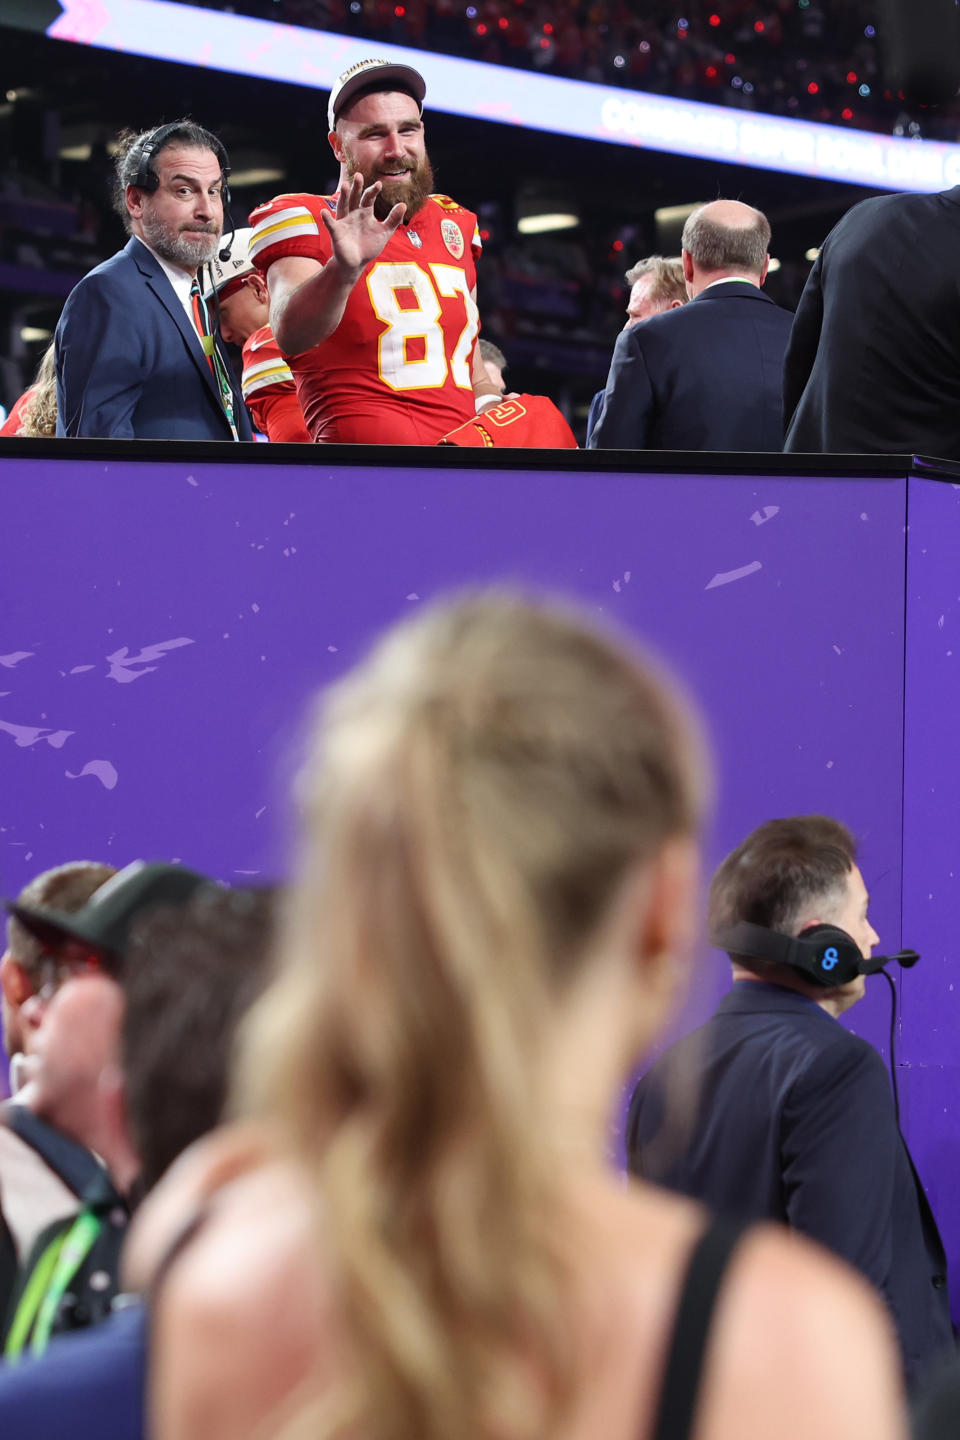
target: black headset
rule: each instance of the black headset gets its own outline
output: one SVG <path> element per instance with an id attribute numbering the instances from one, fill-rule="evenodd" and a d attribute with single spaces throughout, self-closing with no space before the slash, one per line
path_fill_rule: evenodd
<path id="1" fill-rule="evenodd" d="M 159 187 L 159 178 L 152 168 L 153 157 L 162 150 L 170 138 L 183 128 L 185 122 L 181 120 L 162 125 L 147 134 L 142 141 L 137 159 L 137 172 L 131 184 L 151 194 Z M 225 222 L 229 221 L 230 231 L 228 240 L 217 255 L 222 263 L 229 259 L 235 232 L 235 225 L 229 210 L 231 200 L 229 182 L 231 168 L 227 151 L 218 137 L 211 132 L 203 130 L 208 148 L 212 149 L 220 165 L 221 177 L 221 198 Z"/>
<path id="2" fill-rule="evenodd" d="M 796 938 L 745 922 L 741 922 L 715 935 L 712 942 L 732 957 L 745 956 L 784 964 L 798 970 L 813 983 L 825 988 L 845 985 L 860 974 L 874 974 L 893 961 L 906 969 L 916 964 L 920 957 L 915 950 L 902 950 L 891 956 L 876 956 L 866 959 L 851 936 L 839 927 L 823 924 L 809 926 Z"/>

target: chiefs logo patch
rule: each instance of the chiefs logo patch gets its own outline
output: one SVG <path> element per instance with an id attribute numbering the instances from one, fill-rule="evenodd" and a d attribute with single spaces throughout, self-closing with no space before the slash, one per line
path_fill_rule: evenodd
<path id="1" fill-rule="evenodd" d="M 458 224 L 450 218 L 444 218 L 441 223 L 441 236 L 447 249 L 456 260 L 463 256 L 465 248 L 464 236 Z"/>

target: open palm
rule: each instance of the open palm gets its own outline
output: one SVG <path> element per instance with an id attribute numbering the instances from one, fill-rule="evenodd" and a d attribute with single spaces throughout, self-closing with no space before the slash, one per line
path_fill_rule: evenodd
<path id="1" fill-rule="evenodd" d="M 336 216 L 327 211 L 322 212 L 322 219 L 330 235 L 334 256 L 340 268 L 358 273 L 380 254 L 402 221 L 406 208 L 403 202 L 396 204 L 382 222 L 375 214 L 374 205 L 381 188 L 378 180 L 364 190 L 362 175 L 358 173 L 339 191 Z"/>

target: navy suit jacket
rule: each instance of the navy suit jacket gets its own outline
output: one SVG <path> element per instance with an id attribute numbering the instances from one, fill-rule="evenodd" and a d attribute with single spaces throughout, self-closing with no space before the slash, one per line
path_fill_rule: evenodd
<path id="1" fill-rule="evenodd" d="M 0 1434 L 42 1440 L 141 1440 L 145 1434 L 144 1398 L 147 1363 L 147 1323 L 145 1310 L 140 1305 L 117 1312 L 102 1324 L 54 1339 L 43 1355 L 35 1360 L 27 1352 L 16 1366 L 0 1366 Z"/>
<path id="2" fill-rule="evenodd" d="M 621 333 L 616 343 L 601 414 L 588 440 L 588 448 L 743 451 L 781 451 L 783 442 L 782 407 L 782 362 L 793 318 L 754 285 L 734 280 L 712 286 L 683 307 L 655 315 Z"/>
<path id="3" fill-rule="evenodd" d="M 953 1347 L 944 1251 L 937 1226 L 899 1130 L 886 1068 L 876 1050 L 802 995 L 766 982 L 738 981 L 705 1025 L 669 1050 L 639 1083 L 630 1102 L 626 1152 L 631 1171 L 702 1201 L 720 1213 L 749 1220 L 770 1219 L 786 1223 L 836 1252 L 870 1279 L 887 1302 L 900 1338 L 907 1376 L 911 1383 Z M 674 1099 L 693 1080 L 698 1088 L 687 1123 L 673 1111 Z"/>
<path id="4" fill-rule="evenodd" d="M 785 449 L 792 452 L 921 453 L 960 460 L 960 188 L 937 194 L 899 194 L 866 199 L 846 213 L 826 238 L 800 300 L 785 361 L 784 412 L 788 427 Z"/>
<path id="5" fill-rule="evenodd" d="M 229 441 L 232 437 L 215 380 L 197 334 L 159 262 L 140 240 L 132 236 L 125 248 L 84 276 L 68 298 L 56 330 L 56 354 L 58 411 L 57 432 L 60 436 L 205 440 Z M 234 415 L 240 440 L 252 440 L 252 429 L 241 395 L 234 385 Z M 227 372 L 234 384 L 230 362 L 223 356 Z"/>

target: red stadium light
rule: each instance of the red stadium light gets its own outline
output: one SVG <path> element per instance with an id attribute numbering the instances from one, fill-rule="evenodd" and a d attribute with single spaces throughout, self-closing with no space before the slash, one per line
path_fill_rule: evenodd
<path id="1" fill-rule="evenodd" d="M 541 49 L 545 50 L 549 49 L 551 43 L 549 39 L 545 37 L 541 37 L 539 44 Z"/>
<path id="2" fill-rule="evenodd" d="M 853 84 L 857 83 L 858 79 L 857 73 L 851 70 L 847 73 L 846 78 L 847 82 Z"/>
<path id="3" fill-rule="evenodd" d="M 814 95 L 818 94 L 820 88 L 817 82 L 810 82 L 807 87 L 807 90 L 810 95 Z"/>
<path id="4" fill-rule="evenodd" d="M 482 23 L 477 26 L 476 34 L 480 36 L 483 36 L 487 34 L 487 26 Z"/>
<path id="5" fill-rule="evenodd" d="M 734 65 L 736 62 L 736 56 L 732 53 L 727 53 L 724 58 L 725 64 L 730 65 Z"/>
<path id="6" fill-rule="evenodd" d="M 552 35 L 554 32 L 554 25 L 548 22 L 543 25 L 543 33 L 546 35 Z"/>
<path id="7" fill-rule="evenodd" d="M 841 118 L 845 120 L 851 120 L 853 117 L 853 110 L 848 107 L 843 109 L 841 113 Z"/>
<path id="8" fill-rule="evenodd" d="M 620 239 L 614 240 L 612 247 L 615 252 L 621 252 L 624 248 L 624 243 Z"/>
<path id="9" fill-rule="evenodd" d="M 491 232 L 487 229 L 484 228 L 479 231 L 480 237 L 483 242 L 489 241 Z"/>
<path id="10" fill-rule="evenodd" d="M 754 31 L 757 33 L 765 33 L 765 23 L 761 20 L 759 20 L 754 23 Z"/>
<path id="11" fill-rule="evenodd" d="M 510 23 L 507 17 L 501 17 L 498 21 L 498 27 L 502 30 L 508 29 Z"/>
<path id="12" fill-rule="evenodd" d="M 394 10 L 395 17 L 399 18 L 403 18 L 406 13 L 405 7 L 401 5 L 397 5 Z"/>
<path id="13" fill-rule="evenodd" d="M 715 28 L 720 26 L 721 22 L 721 18 L 719 14 L 714 13 L 709 16 L 709 22 L 710 26 Z"/>
<path id="14" fill-rule="evenodd" d="M 717 67 L 711 65 L 706 68 L 705 74 L 707 78 L 716 78 L 718 74 Z"/>

